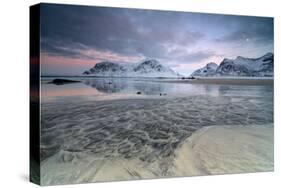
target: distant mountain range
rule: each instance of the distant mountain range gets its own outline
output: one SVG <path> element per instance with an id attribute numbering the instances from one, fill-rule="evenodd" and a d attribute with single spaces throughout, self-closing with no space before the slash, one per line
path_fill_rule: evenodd
<path id="1" fill-rule="evenodd" d="M 274 57 L 273 53 L 268 53 L 263 56 L 258 58 L 247 58 L 239 56 L 235 59 L 225 59 L 218 65 L 214 63 L 209 63 L 204 67 L 195 71 L 190 75 L 193 76 L 205 77 L 218 76 L 244 76 L 263 77 L 267 76 L 272 77 L 274 73 Z"/>
<path id="2" fill-rule="evenodd" d="M 131 65 L 125 65 L 106 61 L 98 63 L 92 68 L 84 72 L 83 75 L 95 76 L 106 77 L 180 77 L 181 75 L 169 68 L 161 64 L 156 60 L 152 59 L 147 59 L 143 61 L 142 62 Z"/>
<path id="3" fill-rule="evenodd" d="M 193 72 L 190 76 L 198 77 L 235 76 L 240 76 L 263 77 L 272 77 L 274 73 L 274 57 L 273 53 L 268 53 L 258 58 L 247 58 L 239 56 L 235 59 L 229 59 L 225 58 L 218 66 L 215 62 L 207 63 L 204 67 L 197 70 Z M 98 63 L 90 69 L 86 71 L 82 74 L 88 76 L 109 77 L 171 77 L 175 78 L 183 76 L 168 67 L 163 65 L 156 60 L 152 59 L 146 59 L 139 63 L 133 64 L 120 64 L 107 61 L 102 62 Z"/>

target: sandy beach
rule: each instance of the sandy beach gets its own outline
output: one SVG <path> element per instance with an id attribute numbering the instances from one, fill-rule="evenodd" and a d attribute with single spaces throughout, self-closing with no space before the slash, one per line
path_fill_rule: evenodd
<path id="1" fill-rule="evenodd" d="M 175 172 L 178 172 L 179 176 L 203 175 L 243 173 L 269 171 L 273 171 L 274 167 L 273 136 L 273 124 L 269 124 L 264 126 L 218 126 L 206 127 L 199 130 L 186 140 L 186 141 L 177 152 L 175 162 Z"/>
<path id="2" fill-rule="evenodd" d="M 205 127 L 197 131 L 184 142 L 177 150 L 171 160 L 171 166 L 165 176 L 161 176 L 161 159 L 152 163 L 147 163 L 137 159 L 111 158 L 98 158 L 97 156 L 84 153 L 74 153 L 62 151 L 44 161 L 41 168 L 42 176 L 41 185 L 56 184 L 111 181 L 124 180 L 145 179 L 178 176 L 191 176 L 236 173 L 245 173 L 254 172 L 273 171 L 274 167 L 273 148 L 273 124 L 266 125 L 236 126 L 215 126 Z"/>

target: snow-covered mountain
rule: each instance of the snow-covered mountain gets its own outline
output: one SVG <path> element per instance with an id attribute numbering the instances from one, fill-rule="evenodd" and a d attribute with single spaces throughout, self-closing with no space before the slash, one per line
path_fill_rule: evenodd
<path id="1" fill-rule="evenodd" d="M 204 67 L 197 70 L 192 73 L 191 76 L 209 76 L 214 74 L 218 66 L 218 65 L 212 62 L 210 63 L 209 63 Z"/>
<path id="2" fill-rule="evenodd" d="M 126 73 L 127 71 L 127 69 L 121 65 L 119 64 L 106 61 L 103 62 L 97 63 L 96 65 L 89 70 L 86 71 L 82 74 L 86 75 L 101 76 L 120 76 Z"/>
<path id="3" fill-rule="evenodd" d="M 108 77 L 177 77 L 181 76 L 181 75 L 169 68 L 160 64 L 157 60 L 151 59 L 147 59 L 143 61 L 142 62 L 131 65 L 123 65 L 117 63 L 107 62 L 108 61 L 97 63 L 92 69 L 88 70 L 83 73 L 85 75 L 95 76 Z"/>
<path id="4" fill-rule="evenodd" d="M 239 56 L 235 59 L 225 59 L 221 62 L 219 66 L 215 67 L 212 62 L 212 66 L 207 66 L 211 63 L 208 64 L 204 67 L 195 71 L 190 75 L 193 76 L 245 76 L 261 76 L 259 77 L 268 76 L 273 76 L 273 72 L 274 56 L 272 53 L 268 53 L 263 56 L 258 58 L 247 58 Z"/>

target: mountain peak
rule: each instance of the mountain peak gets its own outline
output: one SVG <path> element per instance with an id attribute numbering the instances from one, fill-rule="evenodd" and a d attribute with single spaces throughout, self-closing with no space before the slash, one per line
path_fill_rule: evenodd
<path id="1" fill-rule="evenodd" d="M 212 62 L 211 62 L 207 64 L 206 65 L 206 66 L 193 72 L 191 75 L 192 76 L 208 76 L 213 74 L 216 70 L 218 66 L 216 63 Z"/>
<path id="2" fill-rule="evenodd" d="M 177 75 L 179 74 L 175 72 L 171 69 L 163 65 L 158 61 L 154 59 L 145 59 L 140 63 L 136 65 L 133 69 L 133 71 L 143 74 L 148 74 L 163 73 L 167 73 L 173 75 Z"/>
<path id="3" fill-rule="evenodd" d="M 232 59 L 224 58 L 220 65 L 218 66 L 213 65 L 212 69 L 211 67 L 210 69 L 210 63 L 209 63 L 204 67 L 195 71 L 190 75 L 193 76 L 273 76 L 273 64 L 274 62 L 273 53 L 266 53 L 266 54 L 258 58 L 248 58 L 240 56 L 237 56 L 236 59 Z"/>
<path id="4" fill-rule="evenodd" d="M 149 58 L 145 58 L 147 59 L 143 59 L 143 60 L 139 62 L 142 63 L 158 63 L 160 62 L 155 59 Z"/>
<path id="5" fill-rule="evenodd" d="M 263 56 L 260 58 L 264 60 L 262 61 L 266 61 L 269 60 L 273 61 L 274 55 L 273 53 L 269 52 L 267 53 Z"/>
<path id="6" fill-rule="evenodd" d="M 207 63 L 206 67 L 209 68 L 211 68 L 216 69 L 218 66 L 216 63 L 212 62 L 208 63 Z"/>
<path id="7" fill-rule="evenodd" d="M 145 59 L 139 63 L 130 65 L 123 65 L 107 61 L 102 62 L 98 63 L 92 68 L 89 70 L 84 72 L 83 74 L 86 75 L 100 76 L 125 77 L 176 77 L 180 76 L 180 75 L 168 67 L 167 67 L 163 65 L 158 61 L 154 59 Z"/>
<path id="8" fill-rule="evenodd" d="M 275 55 L 271 52 L 266 53 L 263 57 L 265 57 L 266 55 L 266 57 Z"/>
<path id="9" fill-rule="evenodd" d="M 242 56 L 237 56 L 236 59 L 239 60 L 249 59 L 250 58 L 246 58 Z"/>

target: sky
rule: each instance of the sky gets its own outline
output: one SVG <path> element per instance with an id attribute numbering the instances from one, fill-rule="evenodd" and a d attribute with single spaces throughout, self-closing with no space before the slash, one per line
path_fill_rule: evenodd
<path id="1" fill-rule="evenodd" d="M 78 75 L 91 68 L 97 63 L 104 61 L 108 61 L 123 64 L 128 64 L 137 63 L 148 58 L 156 59 L 162 64 L 169 67 L 174 70 L 183 75 L 188 75 L 210 62 L 214 62 L 218 64 L 225 58 L 234 58 L 241 56 L 252 58 L 256 58 L 261 56 L 268 52 L 273 52 L 273 18 L 263 17 L 238 16 L 215 14 L 194 13 L 170 11 L 163 11 L 136 9 L 112 8 L 85 6 L 79 6 L 48 4 L 41 5 L 41 39 L 40 43 L 41 47 L 41 75 Z"/>

